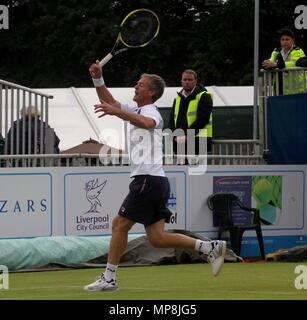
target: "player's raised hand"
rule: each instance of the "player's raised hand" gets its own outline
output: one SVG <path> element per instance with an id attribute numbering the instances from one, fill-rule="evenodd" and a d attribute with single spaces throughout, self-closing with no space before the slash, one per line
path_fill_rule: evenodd
<path id="1" fill-rule="evenodd" d="M 91 77 L 95 79 L 99 79 L 102 75 L 102 70 L 99 64 L 99 60 L 96 60 L 96 63 L 94 63 L 90 66 L 89 70 Z"/>

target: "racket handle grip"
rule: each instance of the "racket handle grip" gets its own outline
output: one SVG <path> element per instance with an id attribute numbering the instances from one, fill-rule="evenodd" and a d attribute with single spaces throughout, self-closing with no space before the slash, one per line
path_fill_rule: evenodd
<path id="1" fill-rule="evenodd" d="M 113 56 L 110 52 L 109 54 L 104 57 L 99 63 L 100 67 L 102 67 L 108 62 L 110 61 L 108 60 L 111 60 Z"/>

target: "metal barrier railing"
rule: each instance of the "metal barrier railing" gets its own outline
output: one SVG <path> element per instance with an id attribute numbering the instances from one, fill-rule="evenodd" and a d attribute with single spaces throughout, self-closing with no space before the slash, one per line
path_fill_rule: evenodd
<path id="1" fill-rule="evenodd" d="M 0 167 L 79 167 L 102 166 L 110 166 L 129 165 L 129 159 L 122 156 L 116 156 L 93 154 L 67 154 L 63 155 L 45 154 L 40 155 L 8 155 L 0 156 Z M 205 156 L 193 157 L 187 163 L 188 156 L 176 156 L 172 157 L 168 156 L 164 157 L 163 165 L 197 165 L 201 164 L 212 165 L 258 165 L 263 164 L 263 158 L 259 155 L 234 155 L 230 156 L 224 155 L 209 155 Z"/>
<path id="2" fill-rule="evenodd" d="M 211 162 L 208 164 L 220 165 L 229 164 L 233 165 L 250 164 L 264 164 L 261 151 L 261 145 L 259 140 L 253 140 L 251 139 L 241 140 L 212 140 L 212 148 L 211 157 L 207 159 Z"/>
<path id="3" fill-rule="evenodd" d="M 29 153 L 40 154 L 44 153 L 44 149 L 47 146 L 43 143 L 38 144 L 38 140 L 44 142 L 48 133 L 48 101 L 54 97 L 38 91 L 13 83 L 5 81 L 0 79 L 0 132 L 5 141 L 4 154 L 25 154 Z M 26 108 L 31 106 L 35 107 L 36 112 L 32 116 L 32 121 L 26 121 Z M 12 129 L 8 140 L 8 133 L 11 127 Z M 47 148 L 45 152 L 49 153 Z"/>
<path id="4" fill-rule="evenodd" d="M 263 97 L 275 96 L 288 94 L 305 93 L 307 92 L 307 68 L 297 67 L 291 68 L 266 70 L 261 69 L 261 73 L 263 74 L 262 93 Z"/>
<path id="5" fill-rule="evenodd" d="M 211 154 L 200 156 L 191 156 L 165 155 L 163 160 L 165 165 L 181 165 L 188 164 L 195 165 L 199 164 L 216 165 L 252 165 L 263 164 L 263 158 L 260 152 L 259 140 L 213 140 L 213 149 Z M 129 157 L 125 154 L 112 154 L 110 155 L 102 154 L 38 154 L 36 155 L 6 155 L 0 156 L 0 165 L 3 167 L 63 167 L 88 166 L 129 165 Z"/>
<path id="6" fill-rule="evenodd" d="M 260 144 L 259 140 L 246 139 L 238 140 L 214 140 L 216 139 L 212 140 L 212 155 L 241 155 L 239 156 L 246 155 L 260 155 Z"/>

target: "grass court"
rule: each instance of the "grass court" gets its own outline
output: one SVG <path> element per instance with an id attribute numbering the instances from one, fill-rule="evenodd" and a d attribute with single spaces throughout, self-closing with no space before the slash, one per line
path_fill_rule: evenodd
<path id="1" fill-rule="evenodd" d="M 295 278 L 299 275 L 294 273 L 296 265 L 307 265 L 306 263 L 271 262 L 257 262 L 255 263 L 225 263 L 221 273 L 218 277 L 213 277 L 211 273 L 211 266 L 207 264 L 187 264 L 143 267 L 119 267 L 117 279 L 119 284 L 119 290 L 115 292 L 88 292 L 83 290 L 83 286 L 94 281 L 103 269 L 80 269 L 53 271 L 9 273 L 9 289 L 0 289 L 0 300 L 126 300 L 307 300 L 307 289 L 295 289 Z"/>

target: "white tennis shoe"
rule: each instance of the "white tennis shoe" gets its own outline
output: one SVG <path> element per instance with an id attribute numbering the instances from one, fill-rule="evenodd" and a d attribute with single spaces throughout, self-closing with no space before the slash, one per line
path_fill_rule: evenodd
<path id="1" fill-rule="evenodd" d="M 116 280 L 112 279 L 108 281 L 105 278 L 103 273 L 96 281 L 88 285 L 84 286 L 84 290 L 89 291 L 114 291 L 118 289 L 118 286 Z"/>
<path id="2" fill-rule="evenodd" d="M 208 254 L 207 259 L 208 263 L 210 263 L 212 268 L 212 272 L 214 276 L 218 276 L 221 270 L 224 263 L 224 260 L 226 252 L 227 245 L 226 241 L 214 241 L 212 242 L 213 248 Z"/>

